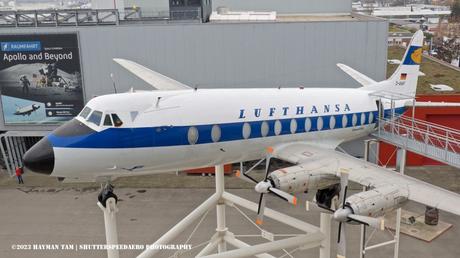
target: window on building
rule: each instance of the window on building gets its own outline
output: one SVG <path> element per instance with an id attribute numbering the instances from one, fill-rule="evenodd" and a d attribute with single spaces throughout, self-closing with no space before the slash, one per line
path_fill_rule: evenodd
<path id="1" fill-rule="evenodd" d="M 113 125 L 111 120 L 110 115 L 106 114 L 104 120 L 103 125 L 106 126 L 111 126 Z"/>
<path id="2" fill-rule="evenodd" d="M 123 123 L 121 119 L 119 118 L 117 114 L 111 114 L 112 119 L 115 127 L 120 127 Z"/>
<path id="3" fill-rule="evenodd" d="M 201 6 L 201 0 L 187 0 L 187 6 Z"/>
<path id="4" fill-rule="evenodd" d="M 93 111 L 87 120 L 87 121 L 92 123 L 98 126 L 100 125 L 102 117 L 102 112 L 98 111 L 94 110 L 96 111 Z"/>
<path id="5" fill-rule="evenodd" d="M 185 6 L 185 0 L 172 0 L 171 1 L 170 0 L 171 6 Z"/>

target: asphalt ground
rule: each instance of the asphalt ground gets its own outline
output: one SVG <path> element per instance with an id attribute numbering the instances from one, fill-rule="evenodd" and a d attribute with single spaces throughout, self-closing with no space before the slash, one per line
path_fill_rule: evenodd
<path id="1" fill-rule="evenodd" d="M 93 244 L 105 244 L 103 213 L 96 205 L 99 188 L 98 184 L 62 184 L 51 178 L 34 174 L 24 174 L 25 185 L 18 186 L 16 180 L 3 174 L 0 179 L 0 258 L 52 257 L 107 257 L 105 250 L 63 250 L 63 245 L 70 247 Z M 119 243 L 144 245 L 152 243 L 213 193 L 214 178 L 209 176 L 190 176 L 183 174 L 165 174 L 161 175 L 127 178 L 115 181 L 115 193 L 120 197 L 118 219 Z M 460 220 L 458 216 L 440 212 L 440 219 L 454 226 L 429 244 L 405 235 L 401 237 L 400 257 L 410 258 L 429 257 L 460 258 L 460 250 L 457 246 L 460 238 Z M 460 193 L 460 170 L 448 167 L 422 167 L 406 169 L 407 174 Z M 300 205 L 294 207 L 272 196 L 267 197 L 267 206 L 312 224 L 319 225 L 319 212 L 305 212 L 304 200 L 311 197 L 311 193 L 299 195 Z M 200 243 L 206 242 L 216 229 L 215 210 L 211 210 L 189 242 L 194 249 L 177 257 L 193 257 L 199 251 Z M 250 221 L 234 208 L 227 207 L 227 224 L 230 230 L 238 235 L 249 235 L 260 234 L 260 230 Z M 259 198 L 250 185 L 232 176 L 226 176 L 226 187 L 230 192 L 256 202 Z M 357 257 L 359 245 L 359 226 L 347 226 L 347 235 L 348 257 Z M 299 231 L 268 219 L 262 228 L 276 234 L 295 234 Z M 366 257 L 392 257 L 393 251 L 390 246 L 368 251 Z M 318 247 L 310 250 L 300 250 L 293 253 L 293 257 L 318 257 Z M 57 250 L 18 250 L 18 248 L 39 248 L 33 244 L 58 244 Z M 379 232 L 374 235 L 373 243 L 392 239 L 388 232 Z M 404 208 L 422 214 L 425 207 L 414 203 L 410 203 Z M 120 257 L 136 257 L 142 250 L 121 250 Z M 193 225 L 174 242 L 177 244 L 184 244 L 192 230 Z M 243 237 L 239 238 L 251 244 L 263 242 L 260 238 Z M 174 251 L 162 251 L 158 257 L 170 257 Z M 241 209 L 254 222 L 255 214 L 246 210 Z M 333 239 L 336 239 L 337 224 L 333 223 Z M 281 257 L 284 252 L 273 253 L 277 257 Z"/>

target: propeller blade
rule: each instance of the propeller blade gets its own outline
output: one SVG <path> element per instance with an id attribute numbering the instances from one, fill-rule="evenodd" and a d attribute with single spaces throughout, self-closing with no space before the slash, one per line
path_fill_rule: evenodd
<path id="1" fill-rule="evenodd" d="M 266 162 L 266 169 L 265 173 L 266 172 L 265 176 L 264 181 L 267 181 L 268 179 L 268 177 L 270 169 L 270 164 L 271 166 L 270 162 L 271 158 L 267 155 Z"/>
<path id="2" fill-rule="evenodd" d="M 265 198 L 263 193 L 261 193 L 259 201 L 258 211 L 258 215 L 256 220 L 256 224 L 258 225 L 262 225 L 263 224 L 263 220 L 265 205 Z"/>
<path id="3" fill-rule="evenodd" d="M 348 173 L 344 172 L 341 172 L 340 175 L 340 187 L 341 185 L 340 191 L 339 202 L 342 206 L 340 207 L 344 207 L 345 205 L 346 198 L 348 185 Z"/>
<path id="4" fill-rule="evenodd" d="M 270 192 L 282 199 L 283 199 L 294 205 L 297 205 L 297 198 L 294 196 L 278 189 L 276 188 L 271 187 L 267 190 Z"/>
<path id="5" fill-rule="evenodd" d="M 328 207 L 322 205 L 315 202 L 306 201 L 306 210 L 309 211 L 317 211 L 325 213 L 329 213 L 331 214 L 335 212 L 336 211 Z"/>
<path id="6" fill-rule="evenodd" d="M 258 181 L 255 180 L 255 179 L 248 175 L 244 173 L 243 172 L 242 174 L 240 170 L 237 170 L 235 175 L 239 178 L 247 182 L 252 183 L 256 183 L 257 185 Z"/>
<path id="7" fill-rule="evenodd" d="M 346 223 L 339 222 L 338 236 L 337 253 L 337 258 L 345 258 L 346 256 Z"/>
<path id="8" fill-rule="evenodd" d="M 385 229 L 384 219 L 382 218 L 376 218 L 365 216 L 350 214 L 348 217 L 349 219 L 362 224 L 378 229 L 383 230 Z"/>

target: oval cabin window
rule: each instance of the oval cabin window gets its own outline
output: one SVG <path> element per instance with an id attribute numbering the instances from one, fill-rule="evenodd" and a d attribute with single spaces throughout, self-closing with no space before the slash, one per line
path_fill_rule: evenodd
<path id="1" fill-rule="evenodd" d="M 263 123 L 262 121 L 261 128 L 261 133 L 262 137 L 266 137 L 268 135 L 269 131 L 269 126 L 267 122 L 265 120 Z"/>
<path id="2" fill-rule="evenodd" d="M 242 130 L 242 134 L 244 139 L 248 139 L 250 137 L 251 131 L 251 127 L 249 123 L 244 123 L 243 126 Z"/>
<path id="3" fill-rule="evenodd" d="M 311 124 L 312 126 L 310 118 L 306 118 L 305 123 L 305 131 L 308 132 L 311 130 Z"/>
<path id="4" fill-rule="evenodd" d="M 317 130 L 320 131 L 322 130 L 323 126 L 323 119 L 322 117 L 318 117 L 317 122 Z"/>
<path id="5" fill-rule="evenodd" d="M 334 129 L 336 124 L 336 120 L 334 116 L 331 116 L 330 119 L 329 125 L 330 129 Z"/>
<path id="6" fill-rule="evenodd" d="M 278 120 L 276 120 L 274 126 L 274 131 L 275 135 L 280 135 L 280 134 L 282 130 L 282 125 L 280 121 Z"/>
<path id="7" fill-rule="evenodd" d="M 347 115 L 342 115 L 342 127 L 345 128 L 347 127 L 348 120 Z"/>
<path id="8" fill-rule="evenodd" d="M 219 126 L 218 125 L 214 125 L 212 128 L 211 133 L 211 137 L 213 142 L 218 142 L 220 140 L 221 136 L 221 130 Z"/>
<path id="9" fill-rule="evenodd" d="M 290 125 L 290 130 L 291 134 L 295 134 L 297 130 L 297 123 L 296 119 L 292 119 Z"/>
<path id="10" fill-rule="evenodd" d="M 188 130 L 188 140 L 189 144 L 193 145 L 197 143 L 199 135 L 198 130 L 196 127 L 190 127 Z"/>

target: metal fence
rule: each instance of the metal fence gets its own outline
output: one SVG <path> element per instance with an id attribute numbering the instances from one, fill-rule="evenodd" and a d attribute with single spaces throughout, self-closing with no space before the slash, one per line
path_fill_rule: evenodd
<path id="1" fill-rule="evenodd" d="M 124 12 L 120 12 L 116 9 L 85 9 L 53 10 L 8 11 L 0 11 L 0 27 L 45 27 L 68 26 L 80 26 L 103 25 L 117 25 L 127 23 L 158 21 L 193 20 L 202 22 L 201 8 L 182 10 L 151 12 L 142 12 L 141 8 L 126 8 Z"/>
<path id="2" fill-rule="evenodd" d="M 29 132 L 15 132 L 11 131 L 0 135 L 0 148 L 2 156 L 1 157 L 2 164 L 1 165 L 7 172 L 11 176 L 15 176 L 15 169 L 20 166 L 23 166 L 23 156 L 28 149 L 30 148 L 44 136 L 50 132 L 37 132 L 33 131 Z"/>
<path id="3" fill-rule="evenodd" d="M 406 116 L 402 116 L 392 119 L 379 119 L 379 125 L 378 130 L 374 135 L 388 142 L 411 151 L 433 159 L 437 160 L 446 164 L 460 168 L 460 130 L 458 130 Z"/>

